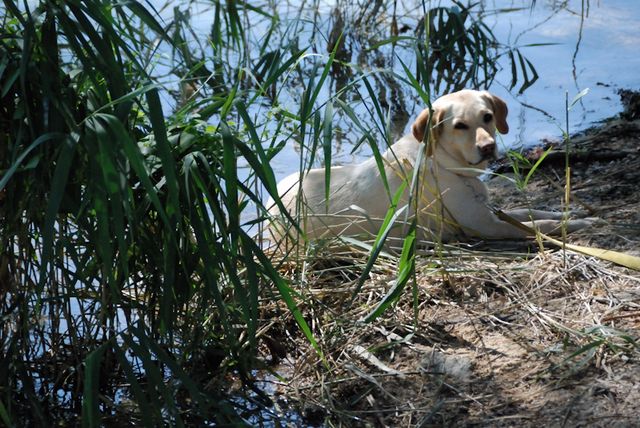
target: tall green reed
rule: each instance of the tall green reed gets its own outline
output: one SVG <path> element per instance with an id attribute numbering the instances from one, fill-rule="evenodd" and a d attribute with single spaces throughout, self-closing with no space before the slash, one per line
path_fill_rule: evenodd
<path id="1" fill-rule="evenodd" d="M 7 426 L 81 417 L 83 425 L 94 426 L 119 417 L 130 418 L 148 426 L 214 421 L 225 424 L 244 420 L 225 389 L 210 383 L 232 372 L 248 383 L 257 361 L 259 298 L 275 296 L 285 303 L 310 341 L 314 340 L 286 281 L 280 277 L 255 239 L 250 227 L 261 219 L 244 221 L 249 205 L 262 206 L 255 182 L 275 196 L 275 177 L 268 163 L 279 149 L 279 138 L 257 122 L 248 110 L 294 67 L 303 51 L 250 52 L 245 40 L 241 13 L 272 17 L 264 10 L 231 2 L 214 4 L 211 45 L 206 51 L 195 50 L 181 14 L 167 26 L 149 6 L 140 3 L 43 1 L 34 6 L 5 1 L 2 13 L 0 84 L 2 99 L 0 131 L 1 246 L 3 299 L 0 417 Z M 166 76 L 177 76 L 199 91 L 184 98 L 181 107 L 172 114 L 164 101 Z M 250 81 L 246 68 L 258 54 L 257 64 L 269 64 L 253 74 L 260 82 Z M 247 176 L 241 176 L 240 161 L 250 166 Z M 284 117 L 275 121 L 274 130 L 281 129 Z"/>

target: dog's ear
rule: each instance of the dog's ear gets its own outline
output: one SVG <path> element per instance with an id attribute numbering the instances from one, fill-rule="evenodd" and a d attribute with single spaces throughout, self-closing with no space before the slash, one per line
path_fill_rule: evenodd
<path id="1" fill-rule="evenodd" d="M 424 142 L 425 135 L 429 124 L 430 113 L 430 109 L 426 109 L 421 112 L 412 126 L 412 135 L 420 142 Z M 431 120 L 431 137 L 428 143 L 427 152 L 427 156 L 430 156 L 433 152 L 433 146 L 436 142 L 437 138 L 439 135 L 442 127 L 441 123 L 442 117 L 442 111 L 438 110 L 434 110 L 433 118 Z"/>
<path id="2" fill-rule="evenodd" d="M 493 108 L 494 116 L 496 120 L 496 127 L 498 131 L 502 134 L 507 134 L 509 130 L 509 127 L 506 120 L 508 112 L 508 107 L 504 100 L 484 90 L 484 94 L 487 98 Z"/>
<path id="3" fill-rule="evenodd" d="M 419 142 L 423 142 L 426 128 L 429 122 L 430 113 L 430 109 L 424 109 L 419 115 L 415 121 L 412 126 L 412 134 Z"/>

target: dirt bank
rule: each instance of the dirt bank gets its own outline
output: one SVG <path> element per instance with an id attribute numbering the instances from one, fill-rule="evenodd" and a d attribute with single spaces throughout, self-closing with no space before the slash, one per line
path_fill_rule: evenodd
<path id="1" fill-rule="evenodd" d="M 640 351 L 636 340 L 640 335 L 640 274 L 598 259 L 562 251 L 546 245 L 541 251 L 536 244 L 502 243 L 496 247 L 479 243 L 451 246 L 438 253 L 428 252 L 417 259 L 416 282 L 408 285 L 398 303 L 372 324 L 359 322 L 391 288 L 396 277 L 396 260 L 381 258 L 353 303 L 350 299 L 367 257 L 352 250 L 322 250 L 304 265 L 304 271 L 292 269 L 286 274 L 301 279 L 299 286 L 303 312 L 327 361 L 326 367 L 306 341 L 294 328 L 273 327 L 268 334 L 289 344 L 288 353 L 277 369 L 284 379 L 275 382 L 277 392 L 294 404 L 308 425 L 387 426 L 636 426 L 640 399 Z M 602 220 L 599 224 L 569 237 L 569 242 L 606 248 L 640 255 L 640 121 L 636 112 L 628 111 L 622 116 L 572 138 L 571 155 L 572 210 Z M 565 179 L 564 155 L 550 153 L 523 191 L 530 207 L 560 209 Z M 506 208 L 522 207 L 523 193 L 500 177 L 489 182 L 496 205 Z M 287 313 L 276 306 L 265 318 L 281 318 L 281 325 L 294 325 Z M 544 147 L 529 153 L 533 163 Z"/>
<path id="2" fill-rule="evenodd" d="M 640 104 L 633 103 L 634 112 L 626 110 L 620 117 L 608 121 L 601 126 L 593 128 L 571 138 L 569 153 L 571 173 L 571 209 L 605 221 L 589 229 L 570 235 L 571 242 L 608 248 L 640 255 L 640 191 L 638 186 L 640 176 Z M 532 164 L 551 146 L 552 150 L 546 157 L 525 190 L 530 206 L 537 208 L 560 210 L 565 180 L 565 154 L 564 143 L 560 140 L 547 142 L 525 154 Z M 490 181 L 490 187 L 495 205 L 505 208 L 523 207 L 522 194 L 507 179 L 495 178 Z M 502 163 L 500 170 L 512 179 L 514 174 L 508 172 L 511 167 Z"/>

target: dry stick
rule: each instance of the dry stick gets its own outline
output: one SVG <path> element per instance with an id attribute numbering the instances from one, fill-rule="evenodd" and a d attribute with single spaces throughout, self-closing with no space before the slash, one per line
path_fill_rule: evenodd
<path id="1" fill-rule="evenodd" d="M 611 250 L 577 245 L 566 243 L 539 232 L 525 225 L 498 209 L 491 208 L 495 215 L 500 219 L 527 232 L 533 236 L 540 236 L 547 241 L 564 249 L 568 249 L 575 252 L 609 261 L 632 269 L 640 271 L 640 258 L 632 255 Z"/>
<path id="2" fill-rule="evenodd" d="M 601 322 L 606 322 L 619 319 L 636 317 L 640 317 L 640 312 L 632 312 L 634 313 L 619 315 L 615 315 L 604 317 Z"/>

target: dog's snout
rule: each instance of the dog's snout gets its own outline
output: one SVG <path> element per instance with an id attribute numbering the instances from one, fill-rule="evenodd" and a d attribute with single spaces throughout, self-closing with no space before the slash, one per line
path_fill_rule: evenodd
<path id="1" fill-rule="evenodd" d="M 487 140 L 477 144 L 479 152 L 482 154 L 483 158 L 491 157 L 495 155 L 496 143 L 492 140 Z"/>
<path id="2" fill-rule="evenodd" d="M 493 158 L 496 156 L 496 145 L 494 137 L 486 129 L 479 127 L 476 131 L 475 140 L 477 149 L 481 156 L 483 160 Z"/>

